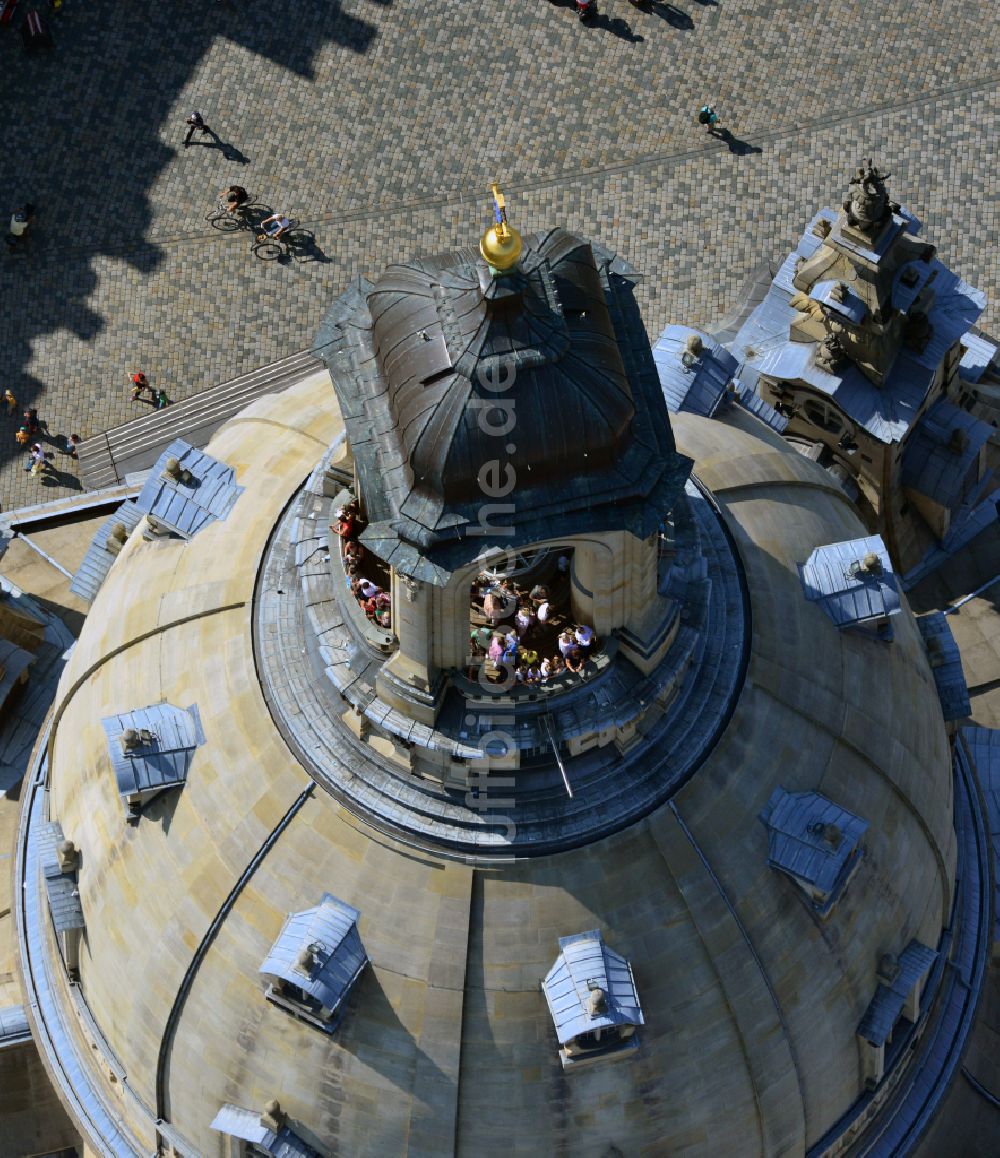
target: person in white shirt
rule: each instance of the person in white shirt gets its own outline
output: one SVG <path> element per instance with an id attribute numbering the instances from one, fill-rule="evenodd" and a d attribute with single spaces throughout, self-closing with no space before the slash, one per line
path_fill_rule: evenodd
<path id="1" fill-rule="evenodd" d="M 547 599 L 538 605 L 536 613 L 537 620 L 540 624 L 544 624 L 548 621 L 550 614 L 550 604 Z"/>
<path id="2" fill-rule="evenodd" d="M 359 585 L 360 590 L 366 599 L 373 598 L 381 593 L 381 588 L 377 585 L 367 579 L 363 579 Z"/>
<path id="3" fill-rule="evenodd" d="M 534 614 L 527 606 L 519 608 L 515 616 L 515 625 L 518 636 L 523 637 L 530 628 L 535 624 L 536 619 Z"/>
<path id="4" fill-rule="evenodd" d="M 276 213 L 260 221 L 260 226 L 265 235 L 273 239 L 279 238 L 290 229 L 291 225 L 290 219 L 286 216 L 280 213 Z"/>
<path id="5" fill-rule="evenodd" d="M 578 625 L 575 631 L 574 636 L 576 642 L 581 648 L 588 649 L 592 644 L 594 640 L 594 629 L 586 625 Z"/>

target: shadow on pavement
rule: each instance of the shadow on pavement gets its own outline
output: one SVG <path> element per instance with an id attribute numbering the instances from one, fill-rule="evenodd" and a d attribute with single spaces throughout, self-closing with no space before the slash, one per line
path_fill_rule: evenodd
<path id="1" fill-rule="evenodd" d="M 153 216 L 149 195 L 182 148 L 186 109 L 177 115 L 189 86 L 197 88 L 198 69 L 218 38 L 225 38 L 306 79 L 313 78 L 316 55 L 329 42 L 362 55 L 370 50 L 377 34 L 375 25 L 344 10 L 335 0 L 240 0 L 237 5 L 203 4 L 177 9 L 175 5 L 69 5 L 48 17 L 56 47 L 44 55 L 23 53 L 15 27 L 0 28 L 0 102 L 4 110 L 4 163 L 0 170 L 0 221 L 5 229 L 12 209 L 29 200 L 37 206 L 37 219 L 17 254 L 0 253 L 0 296 L 6 305 L 0 325 L 0 381 L 23 405 L 46 410 L 74 373 L 67 364 L 63 381 L 43 380 L 32 374 L 32 350 L 39 340 L 61 332 L 87 343 L 103 332 L 107 320 L 90 305 L 108 256 L 143 275 L 162 263 L 162 250 L 148 235 Z M 223 78 L 219 90 L 201 98 L 225 133 L 226 108 L 239 94 L 232 78 Z M 237 141 L 218 139 L 203 144 L 236 165 L 250 162 Z M 3 429 L 0 464 L 8 463 L 21 453 Z M 137 322 L 134 344 L 149 344 Z M 89 389 L 105 391 L 115 387 L 94 382 Z M 79 426 L 86 426 L 88 414 L 80 414 Z"/>

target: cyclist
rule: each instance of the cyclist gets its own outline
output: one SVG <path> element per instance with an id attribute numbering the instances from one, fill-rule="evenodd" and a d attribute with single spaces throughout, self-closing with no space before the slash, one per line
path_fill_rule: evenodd
<path id="1" fill-rule="evenodd" d="M 219 195 L 227 212 L 234 213 L 246 205 L 250 198 L 246 189 L 238 185 L 231 185 Z"/>
<path id="2" fill-rule="evenodd" d="M 261 236 L 261 240 L 265 237 L 277 240 L 291 228 L 291 223 L 288 217 L 280 213 L 275 213 L 260 222 L 260 226 L 263 232 Z"/>

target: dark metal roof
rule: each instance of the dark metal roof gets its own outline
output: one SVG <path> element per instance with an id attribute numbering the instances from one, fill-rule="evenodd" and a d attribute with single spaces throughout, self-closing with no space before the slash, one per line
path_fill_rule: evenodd
<path id="1" fill-rule="evenodd" d="M 0 639 L 0 707 L 4 704 L 7 697 L 23 674 L 35 662 L 35 656 L 30 652 L 5 639 Z"/>
<path id="2" fill-rule="evenodd" d="M 189 538 L 213 521 L 225 519 L 244 489 L 235 482 L 235 469 L 177 438 L 163 452 L 154 465 L 136 501 L 137 509 L 182 537 Z M 176 458 L 182 468 L 190 471 L 192 477 L 189 483 L 178 482 L 163 473 L 169 458 Z"/>
<path id="3" fill-rule="evenodd" d="M 952 721 L 966 718 L 971 715 L 971 705 L 959 649 L 951 631 L 947 617 L 939 610 L 917 617 L 917 624 L 924 639 L 929 662 L 941 703 L 945 720 Z"/>
<path id="4" fill-rule="evenodd" d="M 76 873 L 63 873 L 58 865 L 57 849 L 64 839 L 62 827 L 58 822 L 49 822 L 41 826 L 38 839 L 39 851 L 39 862 L 44 880 L 54 927 L 57 933 L 84 928 L 85 924 L 76 879 Z"/>
<path id="5" fill-rule="evenodd" d="M 624 957 L 610 949 L 603 941 L 600 929 L 559 938 L 560 954 L 542 983 L 542 987 L 553 1019 L 560 1044 L 564 1044 L 579 1034 L 601 1028 L 622 1025 L 643 1025 L 644 1020 L 630 965 Z M 606 1011 L 591 1017 L 587 1007 L 590 992 L 597 987 L 604 991 L 606 1002 Z"/>
<path id="6" fill-rule="evenodd" d="M 268 977 L 279 978 L 301 989 L 327 1009 L 335 1010 L 347 995 L 368 962 L 357 927 L 358 911 L 330 894 L 325 894 L 317 907 L 288 915 L 277 939 L 260 967 L 260 973 Z M 296 967 L 302 950 L 313 947 L 313 967 L 308 974 Z"/>
<path id="7" fill-rule="evenodd" d="M 902 484 L 954 512 L 979 481 L 977 467 L 980 452 L 993 432 L 991 427 L 942 398 L 926 412 L 906 442 L 902 465 Z M 956 432 L 962 432 L 961 442 L 957 444 L 953 440 Z"/>
<path id="8" fill-rule="evenodd" d="M 101 719 L 107 737 L 109 754 L 116 778 L 119 794 L 124 799 L 134 795 L 162 789 L 182 786 L 189 770 L 194 750 L 205 741 L 196 705 L 183 709 L 162 703 Z M 147 730 L 153 734 L 153 739 L 127 752 L 123 749 L 120 738 L 127 729 Z"/>
<path id="9" fill-rule="evenodd" d="M 129 534 L 142 519 L 143 511 L 132 501 L 126 500 L 103 522 L 93 538 L 70 586 L 71 591 L 89 602 L 94 600 L 116 557 L 105 548 L 112 527 L 117 523 L 123 523 Z"/>
<path id="10" fill-rule="evenodd" d="M 832 904 L 852 869 L 855 851 L 869 826 L 867 822 L 815 792 L 791 793 L 778 786 L 759 816 L 768 831 L 769 849 L 768 864 L 828 898 L 820 908 L 825 912 Z"/>
<path id="11" fill-rule="evenodd" d="M 937 951 L 912 939 L 907 947 L 898 957 L 898 972 L 890 987 L 880 982 L 857 1030 L 858 1035 L 874 1046 L 883 1046 L 891 1034 L 909 995 L 916 984 L 937 958 Z"/>
<path id="12" fill-rule="evenodd" d="M 687 326 L 672 324 L 665 328 L 652 350 L 661 386 L 668 409 L 672 412 L 685 411 L 712 418 L 726 397 L 727 387 L 736 375 L 738 362 L 718 341 L 701 332 Z M 698 337 L 703 344 L 700 355 L 684 357 L 688 352 L 687 341 L 692 336 Z"/>
<path id="13" fill-rule="evenodd" d="M 676 451 L 647 337 L 632 293 L 633 271 L 606 250 L 559 229 L 527 238 L 518 268 L 494 280 L 475 249 L 390 266 L 378 284 L 356 281 L 334 304 L 318 334 L 315 350 L 328 366 L 347 427 L 368 522 L 362 541 L 402 573 L 437 584 L 491 548 L 506 549 L 581 532 L 626 529 L 647 538 L 670 510 L 691 467 Z"/>
<path id="14" fill-rule="evenodd" d="M 860 624 L 897 613 L 901 609 L 898 585 L 887 550 L 880 536 L 875 536 L 826 545 L 815 549 L 799 570 L 805 596 L 808 600 L 818 602 L 838 627 Z M 868 554 L 878 555 L 882 569 L 874 574 L 859 567 Z"/>
<path id="15" fill-rule="evenodd" d="M 211 1124 L 211 1128 L 260 1147 L 276 1158 L 320 1158 L 319 1154 L 288 1127 L 284 1125 L 277 1133 L 262 1124 L 258 1113 L 230 1104 L 223 1104 Z"/>

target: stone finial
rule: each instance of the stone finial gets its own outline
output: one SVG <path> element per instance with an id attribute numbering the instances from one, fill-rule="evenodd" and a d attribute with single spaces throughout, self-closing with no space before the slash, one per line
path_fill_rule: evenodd
<path id="1" fill-rule="evenodd" d="M 308 977 L 310 977 L 316 965 L 316 956 L 320 946 L 314 943 L 310 943 L 302 948 L 296 958 L 294 966 L 295 970 L 302 973 Z"/>
<path id="2" fill-rule="evenodd" d="M 105 549 L 111 554 L 116 555 L 120 552 L 126 541 L 128 536 L 128 531 L 124 523 L 120 522 L 115 522 L 111 527 L 105 542 Z"/>
<path id="3" fill-rule="evenodd" d="M 869 552 L 864 557 L 862 563 L 863 568 L 867 573 L 875 575 L 879 574 L 883 571 L 882 561 L 879 555 L 874 552 Z"/>
<path id="4" fill-rule="evenodd" d="M 78 863 L 79 855 L 77 850 L 73 841 L 69 840 L 64 840 L 57 846 L 57 861 L 60 871 L 64 873 L 70 873 L 76 870 Z"/>
<path id="5" fill-rule="evenodd" d="M 605 991 L 599 987 L 590 989 L 587 1000 L 587 1010 L 588 1014 L 592 1019 L 607 1013 L 607 1003 Z"/>
<path id="6" fill-rule="evenodd" d="M 192 476 L 190 471 L 182 467 L 179 461 L 176 457 L 170 457 L 165 461 L 163 472 L 164 477 L 176 482 L 187 484 L 191 482 Z"/>
<path id="7" fill-rule="evenodd" d="M 849 226 L 873 237 L 879 231 L 892 212 L 885 183 L 891 174 L 881 172 L 870 159 L 859 167 L 855 176 L 851 178 L 847 198 L 843 204 Z"/>
<path id="8" fill-rule="evenodd" d="M 822 342 L 818 344 L 816 352 L 816 362 L 819 367 L 832 373 L 840 369 L 846 360 L 846 354 L 838 336 L 834 334 L 828 334 Z"/>
<path id="9" fill-rule="evenodd" d="M 271 1099 L 265 1105 L 260 1115 L 260 1124 L 263 1128 L 268 1129 L 276 1133 L 283 1129 L 287 1116 L 281 1107 L 278 1099 Z"/>

